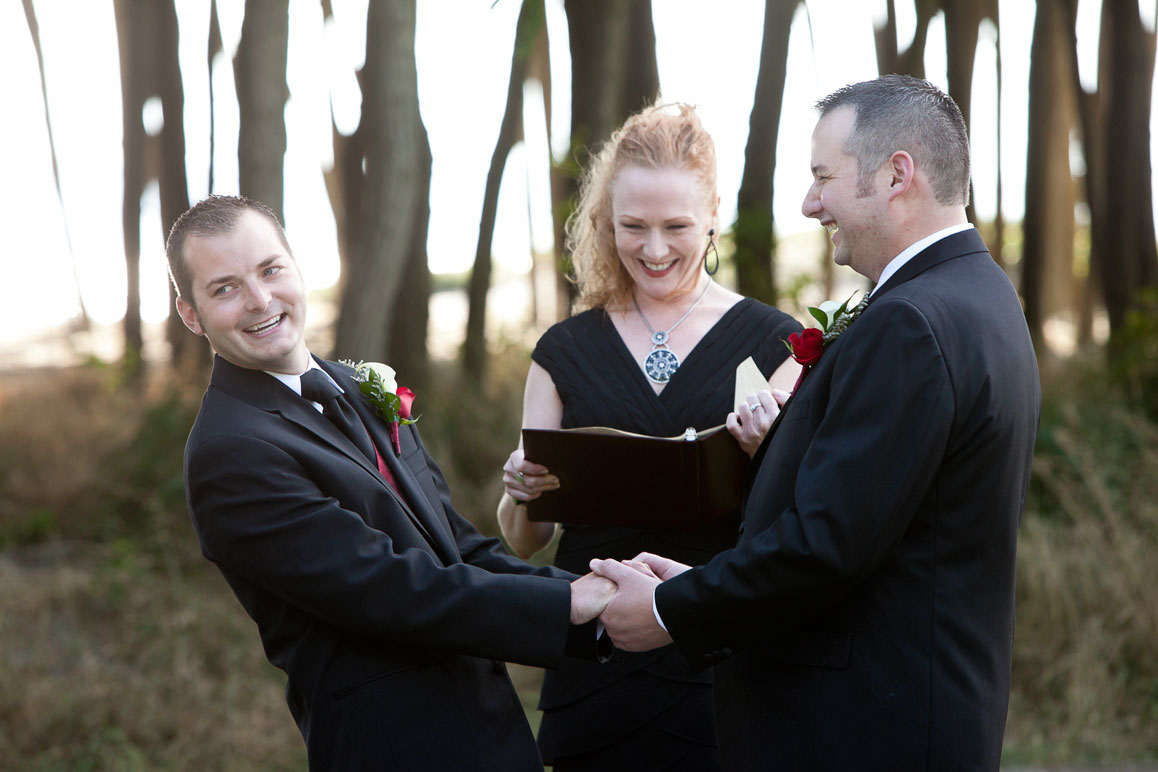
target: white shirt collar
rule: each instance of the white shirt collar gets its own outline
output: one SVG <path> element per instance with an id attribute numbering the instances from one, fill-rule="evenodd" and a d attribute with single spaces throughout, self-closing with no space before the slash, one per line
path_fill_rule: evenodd
<path id="1" fill-rule="evenodd" d="M 971 223 L 964 223 L 945 228 L 921 239 L 908 247 L 886 265 L 876 283 L 873 292 L 879 287 L 883 286 L 897 271 L 918 254 L 933 244 L 951 235 L 970 229 L 974 227 Z"/>
<path id="2" fill-rule="evenodd" d="M 290 374 L 268 371 L 264 371 L 269 375 L 281 382 L 301 397 L 301 377 L 304 373 L 315 369 L 321 371 L 329 380 L 337 385 L 333 378 L 320 367 L 311 355 L 309 359 L 310 366 L 300 374 Z M 312 403 L 320 411 L 323 407 L 317 403 Z"/>

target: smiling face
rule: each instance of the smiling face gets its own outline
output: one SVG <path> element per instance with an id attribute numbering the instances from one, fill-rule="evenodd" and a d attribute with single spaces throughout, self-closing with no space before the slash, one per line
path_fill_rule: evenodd
<path id="1" fill-rule="evenodd" d="M 620 170 L 611 188 L 612 218 L 617 253 L 638 291 L 661 301 L 690 291 L 698 285 L 700 266 L 716 214 L 705 188 L 694 171 L 678 168 L 656 169 L 633 166 Z"/>
<path id="2" fill-rule="evenodd" d="M 802 212 L 806 217 L 815 218 L 830 231 L 834 247 L 833 260 L 840 265 L 846 265 L 873 279 L 872 271 L 882 258 L 889 259 L 887 243 L 887 202 L 882 181 L 883 167 L 874 173 L 867 188 L 861 185 L 857 159 L 846 152 L 847 142 L 855 124 L 855 110 L 850 107 L 838 107 L 820 119 L 813 133 L 811 163 L 814 180 L 803 201 Z"/>
<path id="3" fill-rule="evenodd" d="M 242 214 L 232 232 L 217 236 L 187 236 L 185 252 L 192 279 L 192 303 L 179 297 L 177 307 L 186 326 L 196 334 L 206 336 L 217 353 L 231 363 L 243 368 L 293 374 L 304 372 L 308 365 L 308 351 L 304 342 L 306 307 L 304 286 L 298 266 L 283 244 L 274 225 L 258 212 L 249 211 Z"/>

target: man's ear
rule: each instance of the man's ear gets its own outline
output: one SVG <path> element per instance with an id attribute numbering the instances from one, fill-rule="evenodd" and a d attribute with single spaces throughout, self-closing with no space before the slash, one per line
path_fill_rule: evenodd
<path id="1" fill-rule="evenodd" d="M 888 184 L 888 195 L 890 200 L 908 191 L 914 182 L 916 170 L 914 162 L 910 154 L 902 150 L 894 152 L 886 162 L 885 166 L 889 175 Z"/>
<path id="2" fill-rule="evenodd" d="M 181 297 L 176 298 L 176 307 L 177 311 L 185 325 L 190 331 L 199 336 L 205 334 L 203 329 L 200 323 L 198 314 L 194 306 Z"/>

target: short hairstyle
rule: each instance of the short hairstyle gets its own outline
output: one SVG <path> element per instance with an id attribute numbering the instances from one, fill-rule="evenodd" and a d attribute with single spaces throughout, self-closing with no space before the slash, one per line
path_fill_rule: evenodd
<path id="1" fill-rule="evenodd" d="M 185 251 L 189 237 L 212 237 L 232 233 L 242 216 L 247 211 L 257 212 L 274 225 L 282 245 L 292 257 L 292 253 L 284 230 L 276 214 L 266 205 L 248 198 L 223 195 L 212 195 L 193 206 L 179 217 L 172 227 L 167 238 L 166 251 L 170 277 L 178 296 L 195 306 L 192 288 L 192 272 L 189 267 Z"/>
<path id="2" fill-rule="evenodd" d="M 816 107 L 822 118 L 838 108 L 848 106 L 855 110 L 855 122 L 845 148 L 858 162 L 859 184 L 863 196 L 871 188 L 871 177 L 894 152 L 903 150 L 909 153 L 928 178 L 937 201 L 944 205 L 967 204 L 969 199 L 970 157 L 967 129 L 960 111 L 953 99 L 928 81 L 904 75 L 888 75 L 843 87 L 817 102 Z"/>
<path id="3" fill-rule="evenodd" d="M 625 306 L 633 289 L 632 281 L 621 263 L 616 249 L 612 216 L 612 188 L 620 170 L 634 166 L 653 169 L 678 168 L 693 171 L 703 185 L 706 204 L 711 210 L 718 198 L 715 148 L 713 140 L 703 127 L 693 106 L 685 104 L 654 104 L 633 115 L 603 144 L 581 177 L 578 204 L 566 223 L 566 247 L 571 256 L 574 280 L 579 287 L 578 308 Z"/>

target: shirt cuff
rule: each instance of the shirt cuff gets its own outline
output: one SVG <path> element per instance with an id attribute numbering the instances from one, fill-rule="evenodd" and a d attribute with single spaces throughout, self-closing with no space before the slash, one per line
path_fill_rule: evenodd
<path id="1" fill-rule="evenodd" d="M 653 586 L 652 597 L 652 608 L 655 619 L 664 632 L 668 632 L 667 628 L 662 619 L 658 611 L 655 595 L 655 590 Z"/>

